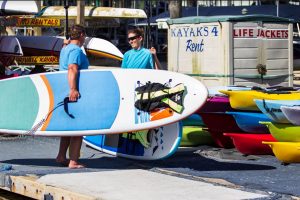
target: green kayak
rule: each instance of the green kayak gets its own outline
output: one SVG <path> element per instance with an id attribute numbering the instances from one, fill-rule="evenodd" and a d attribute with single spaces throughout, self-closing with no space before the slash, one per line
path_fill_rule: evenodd
<path id="1" fill-rule="evenodd" d="M 213 145 L 214 143 L 212 138 L 209 132 L 205 130 L 201 129 L 203 128 L 199 126 L 183 126 L 183 130 L 182 137 L 181 141 L 180 146 L 185 147 L 197 146 L 202 145 Z"/>
<path id="2" fill-rule="evenodd" d="M 261 124 L 265 124 L 268 128 L 273 137 L 280 142 L 300 142 L 300 126 L 296 126 L 291 124 L 275 123 L 271 122 L 260 122 Z"/>

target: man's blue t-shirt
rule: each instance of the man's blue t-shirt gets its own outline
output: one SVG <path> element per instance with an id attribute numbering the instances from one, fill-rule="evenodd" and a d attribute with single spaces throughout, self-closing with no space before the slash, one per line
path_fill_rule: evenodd
<path id="1" fill-rule="evenodd" d="M 132 49 L 126 52 L 124 55 L 121 67 L 124 68 L 131 68 L 148 69 L 152 69 L 154 68 L 152 55 L 149 50 L 144 48 L 137 49 L 139 50 Z"/>
<path id="2" fill-rule="evenodd" d="M 60 54 L 59 65 L 59 69 L 60 71 L 64 70 L 68 70 L 68 66 L 71 64 L 77 64 L 79 70 L 86 69 L 88 69 L 89 65 L 89 62 L 86 55 L 84 54 L 82 50 L 78 45 L 73 44 L 69 44 L 61 50 Z"/>

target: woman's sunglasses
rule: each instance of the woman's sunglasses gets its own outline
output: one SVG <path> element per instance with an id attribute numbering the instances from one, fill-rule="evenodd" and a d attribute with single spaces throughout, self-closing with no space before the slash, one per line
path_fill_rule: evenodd
<path id="1" fill-rule="evenodd" d="M 136 39 L 140 37 L 140 35 L 136 35 L 136 36 L 129 37 L 128 40 L 129 41 L 135 40 Z"/>

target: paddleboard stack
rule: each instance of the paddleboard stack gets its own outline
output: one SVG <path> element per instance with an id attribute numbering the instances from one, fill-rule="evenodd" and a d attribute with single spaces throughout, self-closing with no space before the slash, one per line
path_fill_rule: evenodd
<path id="1" fill-rule="evenodd" d="M 245 150 L 245 146 L 249 145 L 250 138 L 254 138 L 253 133 L 260 133 L 255 136 L 256 141 L 260 140 L 256 145 L 256 151 L 260 148 L 260 154 L 263 150 L 266 153 L 271 152 L 266 148 L 262 150 L 260 142 L 264 145 L 266 145 L 271 148 L 275 156 L 284 164 L 300 162 L 300 124 L 298 120 L 300 115 L 299 103 L 300 93 L 299 88 L 283 87 L 277 86 L 279 87 L 267 88 L 254 88 L 254 90 L 243 91 L 221 90 L 220 92 L 229 96 L 231 106 L 242 111 L 243 112 L 228 112 L 235 117 L 237 124 L 245 131 L 252 134 L 246 135 L 249 136 L 248 141 L 244 139 L 243 143 L 237 144 L 240 139 L 245 138 L 245 134 L 242 135 L 228 134 L 227 135 L 233 138 L 235 145 L 242 153 L 246 154 L 250 152 L 250 148 Z M 265 134 L 270 132 L 272 134 Z"/>

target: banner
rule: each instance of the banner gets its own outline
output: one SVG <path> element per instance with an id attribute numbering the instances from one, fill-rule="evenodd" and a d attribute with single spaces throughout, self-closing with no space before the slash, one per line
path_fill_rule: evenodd
<path id="1" fill-rule="evenodd" d="M 60 24 L 60 19 L 42 18 L 18 18 L 16 25 L 17 26 L 22 27 L 26 26 L 31 27 L 35 27 L 39 26 L 44 27 L 60 27 L 61 23 Z"/>
<path id="2" fill-rule="evenodd" d="M 3 26 L 8 26 L 25 27 L 60 27 L 61 25 L 61 21 L 60 19 L 48 18 L 24 18 L 18 17 L 12 16 L 14 17 L 4 17 L 0 18 L 0 25 Z"/>
<path id="3" fill-rule="evenodd" d="M 21 57 L 16 57 L 16 60 L 19 65 L 22 64 L 58 64 L 59 62 L 59 57 L 55 56 L 23 56 Z"/>

